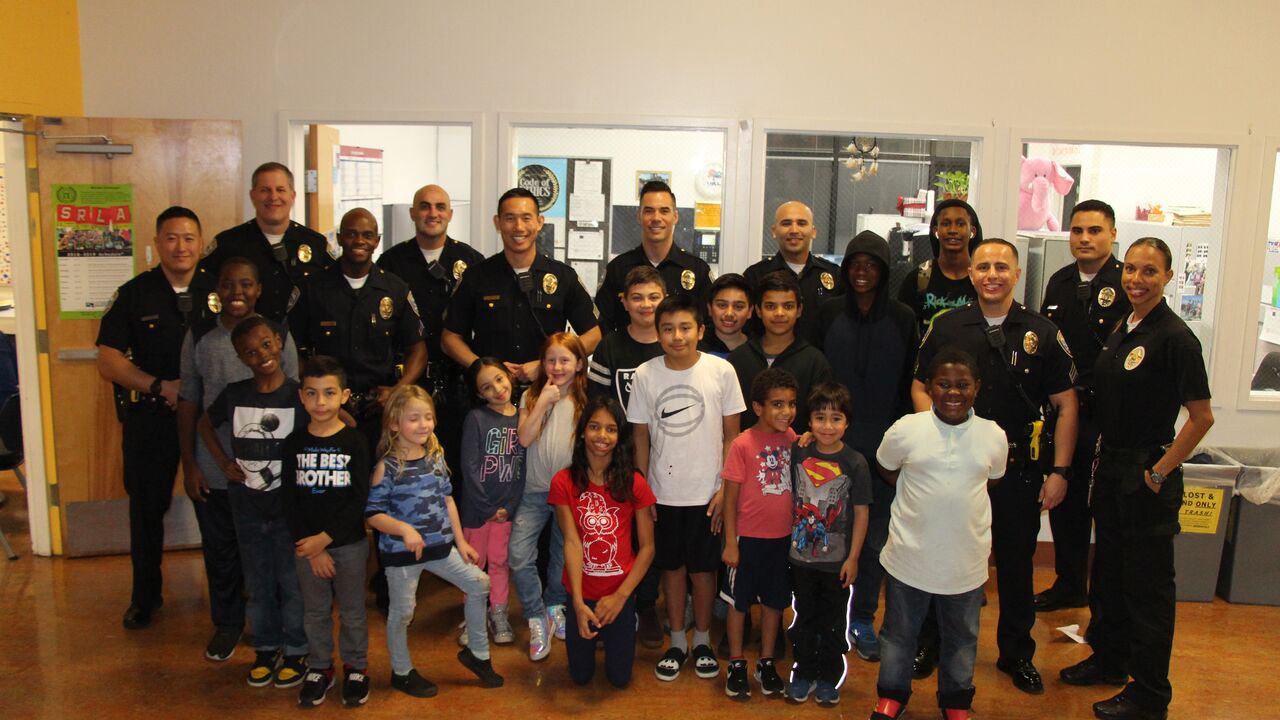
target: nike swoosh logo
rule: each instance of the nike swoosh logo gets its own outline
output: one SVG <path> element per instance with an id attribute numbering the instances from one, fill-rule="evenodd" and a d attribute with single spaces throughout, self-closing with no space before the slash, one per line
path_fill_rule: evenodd
<path id="1" fill-rule="evenodd" d="M 696 405 L 690 405 L 675 410 L 669 411 L 662 411 L 660 414 L 661 419 L 666 419 L 670 417 L 686 410 L 695 406 Z"/>

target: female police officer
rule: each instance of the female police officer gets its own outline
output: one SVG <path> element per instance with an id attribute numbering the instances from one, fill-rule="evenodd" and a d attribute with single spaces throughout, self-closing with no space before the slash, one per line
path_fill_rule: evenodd
<path id="1" fill-rule="evenodd" d="M 1101 438 L 1100 460 L 1095 473 L 1091 503 L 1097 530 L 1096 560 L 1102 628 L 1098 628 L 1091 658 L 1061 671 L 1063 682 L 1080 685 L 1105 684 L 1126 686 L 1118 695 L 1093 705 L 1097 718 L 1165 719 L 1172 692 L 1168 676 L 1174 629 L 1175 595 L 1173 536 L 1179 532 L 1178 516 L 1183 488 L 1181 465 L 1213 423 L 1209 389 L 1199 341 L 1164 301 L 1163 290 L 1172 277 L 1170 250 L 1156 237 L 1136 240 L 1124 257 L 1122 286 L 1132 305 L 1132 314 L 1111 333 L 1098 357 L 1093 376 Z M 1174 428 L 1181 406 L 1190 416 L 1175 437 Z"/>

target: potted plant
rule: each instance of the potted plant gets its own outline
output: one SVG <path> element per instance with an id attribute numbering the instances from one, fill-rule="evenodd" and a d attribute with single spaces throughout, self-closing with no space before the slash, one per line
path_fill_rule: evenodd
<path id="1" fill-rule="evenodd" d="M 958 170 L 938 173 L 937 180 L 934 185 L 942 195 L 944 199 L 955 199 L 967 200 L 969 185 L 969 174 L 963 171 Z"/>

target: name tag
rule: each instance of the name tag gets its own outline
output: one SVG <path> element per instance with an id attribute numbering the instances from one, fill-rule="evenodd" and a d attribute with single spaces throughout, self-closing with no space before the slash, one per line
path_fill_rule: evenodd
<path id="1" fill-rule="evenodd" d="M 139 318 L 141 322 L 149 322 L 158 321 L 160 317 L 158 313 L 153 315 L 150 315 Z"/>
<path id="2" fill-rule="evenodd" d="M 486 295 L 488 296 L 483 296 L 483 300 L 487 302 L 491 302 L 496 301 L 501 299 L 501 295 Z"/>
<path id="3" fill-rule="evenodd" d="M 336 327 L 338 322 L 334 321 L 320 321 L 319 324 L 322 327 Z"/>

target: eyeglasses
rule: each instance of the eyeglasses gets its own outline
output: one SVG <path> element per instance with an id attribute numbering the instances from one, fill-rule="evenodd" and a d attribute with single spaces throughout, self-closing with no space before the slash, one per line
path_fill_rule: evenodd
<path id="1" fill-rule="evenodd" d="M 366 241 L 376 241 L 380 239 L 380 234 L 372 231 L 364 231 L 362 232 L 350 229 L 340 230 L 339 237 L 344 240 L 351 241 L 358 239 L 362 239 Z"/>

